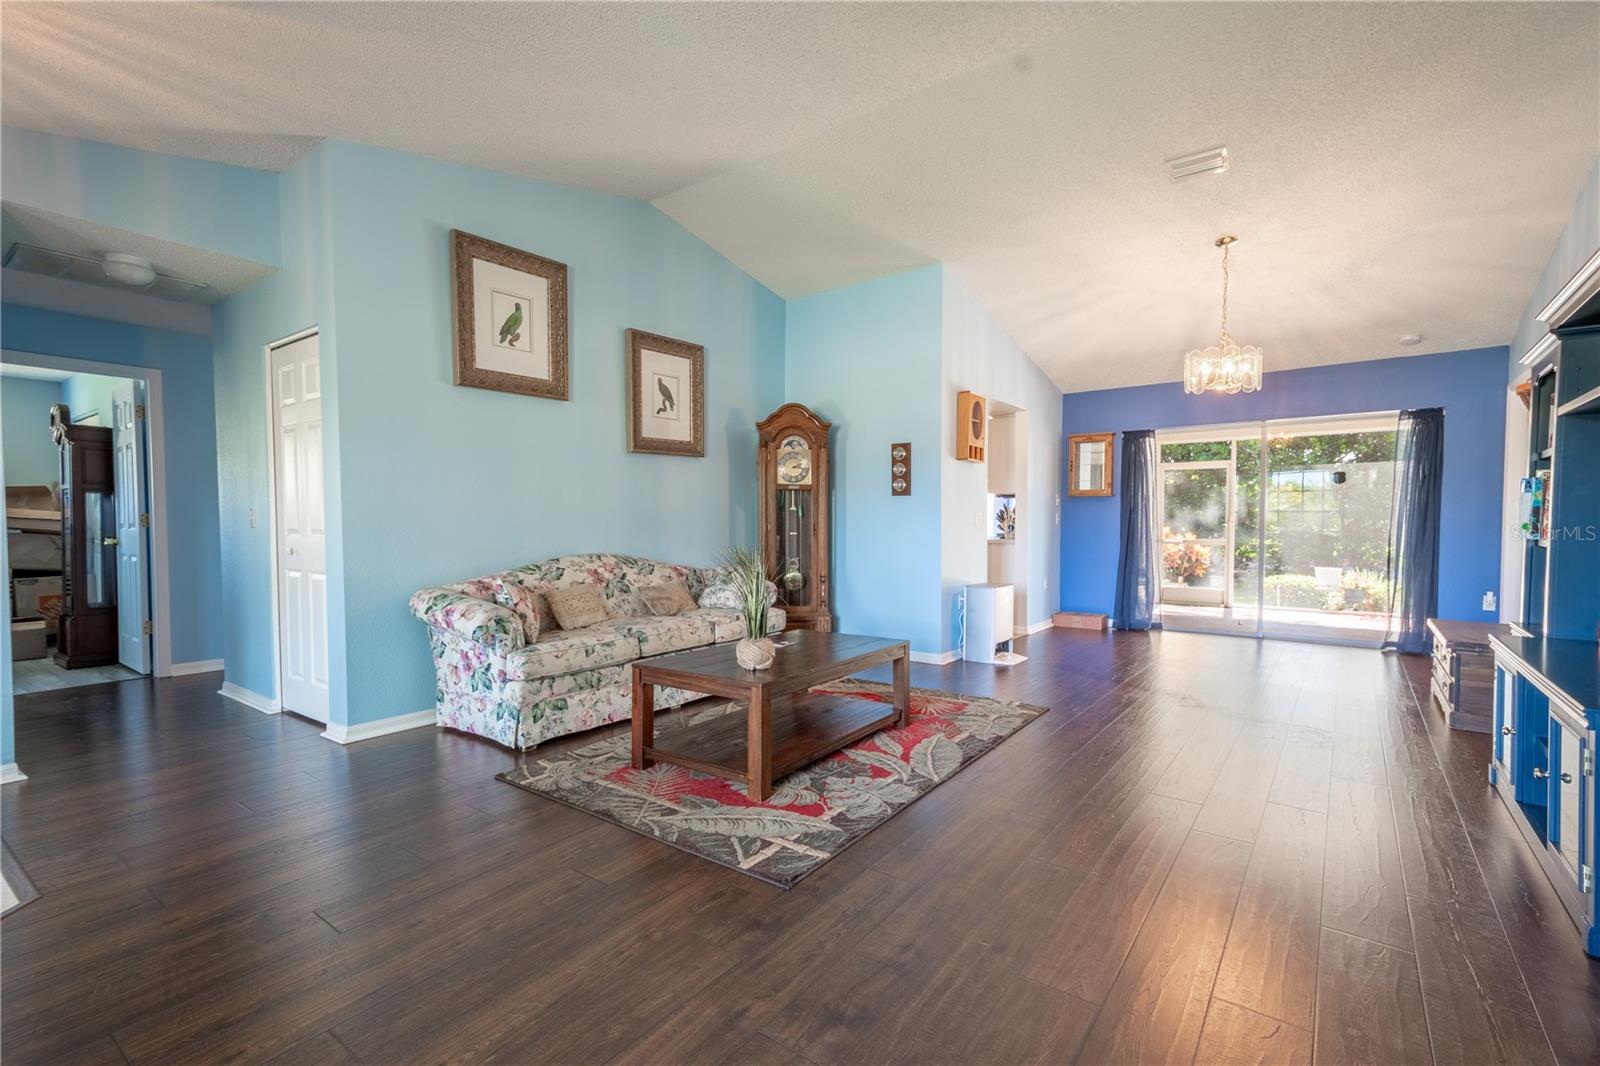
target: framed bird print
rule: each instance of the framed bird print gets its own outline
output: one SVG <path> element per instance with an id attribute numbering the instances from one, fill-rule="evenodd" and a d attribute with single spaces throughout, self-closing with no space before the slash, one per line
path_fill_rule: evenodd
<path id="1" fill-rule="evenodd" d="M 454 382 L 459 385 L 565 400 L 569 399 L 568 372 L 567 265 L 460 231 L 451 230 L 451 249 L 455 351 Z"/>
<path id="2" fill-rule="evenodd" d="M 704 457 L 704 348 L 698 345 L 638 330 L 627 330 L 629 451 Z"/>

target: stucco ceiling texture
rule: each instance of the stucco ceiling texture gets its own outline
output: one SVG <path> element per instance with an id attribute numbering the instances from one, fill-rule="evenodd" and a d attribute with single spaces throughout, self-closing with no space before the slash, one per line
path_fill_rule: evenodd
<path id="1" fill-rule="evenodd" d="M 650 200 L 783 296 L 801 295 L 934 261 L 947 262 L 1058 385 L 1072 390 L 1178 379 L 1184 350 L 1214 342 L 1220 281 L 1214 237 L 1236 232 L 1231 330 L 1238 341 L 1266 347 L 1268 370 L 1506 342 L 1600 149 L 1600 4 L 259 4 L 5 4 L 0 118 L 11 125 L 253 166 L 281 168 L 329 135 Z M 1172 184 L 1162 160 L 1225 143 L 1231 170 Z M 1421 346 L 1401 349 L 1398 335 L 1422 333 Z"/>

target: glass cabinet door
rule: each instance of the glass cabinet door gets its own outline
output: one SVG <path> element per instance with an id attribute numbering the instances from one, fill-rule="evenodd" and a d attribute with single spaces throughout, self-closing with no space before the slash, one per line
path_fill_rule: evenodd
<path id="1" fill-rule="evenodd" d="M 85 571 L 82 577 L 82 605 L 87 608 L 106 608 L 114 605 L 114 578 L 117 554 L 117 543 L 113 496 L 109 493 L 86 491 L 84 495 L 84 519 Z"/>
<path id="2" fill-rule="evenodd" d="M 1576 881 L 1581 864 L 1581 837 L 1583 734 L 1572 731 L 1564 722 L 1553 715 L 1551 734 L 1557 745 L 1552 791 L 1555 807 L 1551 817 L 1554 842 L 1572 877 Z"/>
<path id="3" fill-rule="evenodd" d="M 775 556 L 780 562 L 774 581 L 778 591 L 778 604 L 785 606 L 802 606 L 812 604 L 814 583 L 811 528 L 812 518 L 812 492 L 800 489 L 782 488 L 777 492 L 775 533 L 777 540 Z"/>

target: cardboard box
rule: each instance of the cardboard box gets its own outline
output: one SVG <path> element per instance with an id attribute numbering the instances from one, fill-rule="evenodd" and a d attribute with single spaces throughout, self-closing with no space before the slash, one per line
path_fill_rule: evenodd
<path id="1" fill-rule="evenodd" d="M 46 624 L 43 620 L 13 621 L 11 627 L 12 655 L 13 660 L 31 660 L 45 658 L 47 653 Z"/>
<path id="2" fill-rule="evenodd" d="M 59 618 L 63 605 L 63 582 L 61 577 L 21 577 L 13 579 L 13 607 L 14 617 L 20 619 L 31 619 L 38 618 L 53 621 Z"/>
<path id="3" fill-rule="evenodd" d="M 63 543 L 61 536 L 42 532 L 13 532 L 8 533 L 8 557 L 10 566 L 14 570 L 62 571 Z"/>

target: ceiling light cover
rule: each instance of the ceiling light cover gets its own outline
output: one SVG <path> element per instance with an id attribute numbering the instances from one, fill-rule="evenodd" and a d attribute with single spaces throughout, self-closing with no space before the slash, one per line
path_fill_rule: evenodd
<path id="1" fill-rule="evenodd" d="M 1230 394 L 1258 391 L 1262 383 L 1263 351 L 1255 345 L 1241 347 L 1234 342 L 1227 330 L 1229 278 L 1228 262 L 1231 245 L 1238 240 L 1232 235 L 1217 238 L 1216 246 L 1222 249 L 1222 267 L 1223 281 L 1221 311 L 1221 325 L 1218 344 L 1208 348 L 1190 350 L 1185 357 L 1184 385 L 1186 393 L 1197 394 L 1212 392 Z"/>
<path id="2" fill-rule="evenodd" d="M 103 255 L 102 264 L 106 277 L 123 284 L 135 286 L 148 286 L 156 280 L 157 273 L 152 263 L 141 257 L 125 253 L 108 252 Z"/>

